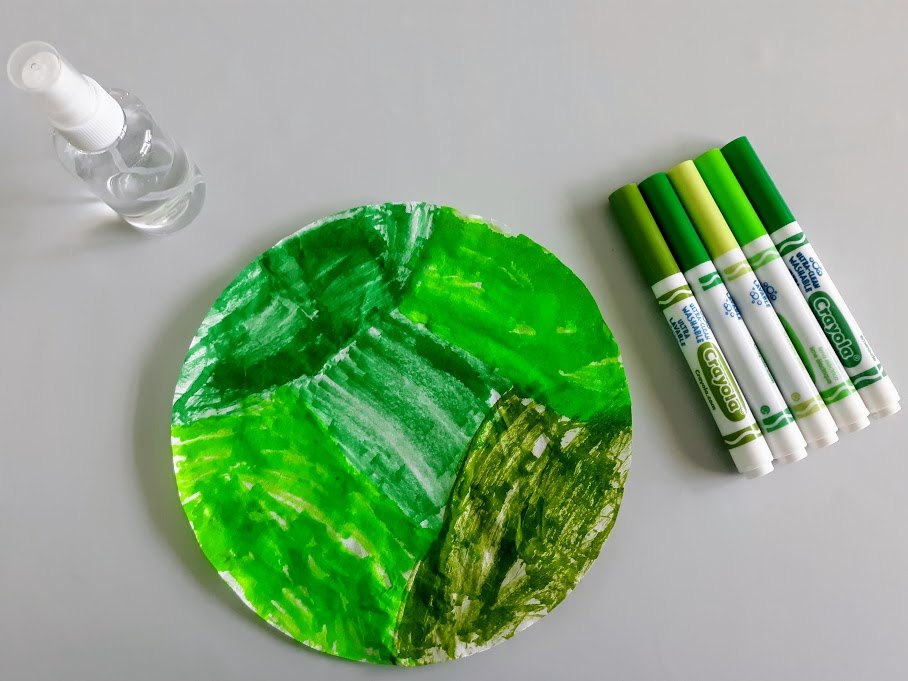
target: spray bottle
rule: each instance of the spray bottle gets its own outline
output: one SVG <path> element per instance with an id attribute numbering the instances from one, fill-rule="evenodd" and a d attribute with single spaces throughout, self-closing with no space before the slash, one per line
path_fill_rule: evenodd
<path id="1" fill-rule="evenodd" d="M 12 54 L 8 63 L 8 75 L 13 84 L 36 97 L 42 105 L 55 131 L 54 139 L 57 155 L 64 167 L 87 184 L 91 191 L 136 229 L 148 234 L 166 234 L 185 227 L 197 216 L 204 202 L 205 184 L 199 170 L 179 144 L 163 131 L 143 103 L 135 95 L 120 89 L 105 89 L 92 79 L 81 74 L 49 44 L 35 41 L 22 44 Z"/>

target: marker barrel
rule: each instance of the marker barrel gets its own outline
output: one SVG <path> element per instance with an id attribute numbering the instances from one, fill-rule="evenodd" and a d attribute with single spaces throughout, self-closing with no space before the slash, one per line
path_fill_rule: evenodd
<path id="1" fill-rule="evenodd" d="M 680 272 L 652 285 L 652 290 L 707 404 L 738 471 L 749 477 L 758 477 L 772 471 L 773 458 L 753 413 L 748 405 L 725 356 L 716 341 L 711 328 L 683 276 Z"/>
<path id="2" fill-rule="evenodd" d="M 684 269 L 684 275 L 714 334 L 763 434 L 775 460 L 781 463 L 791 463 L 806 457 L 806 443 L 738 310 L 708 255 L 667 176 L 663 173 L 658 173 L 640 183 L 640 190 L 680 267 Z"/>
<path id="3" fill-rule="evenodd" d="M 808 445 L 817 448 L 837 442 L 836 425 L 766 295 L 692 161 L 686 161 L 668 172 L 669 177 L 731 295 L 768 366 Z"/>
<path id="4" fill-rule="evenodd" d="M 849 379 L 841 363 L 800 292 L 761 221 L 729 165 L 719 149 L 713 149 L 696 158 L 694 163 L 758 279 L 761 283 L 788 335 L 838 427 L 842 432 L 853 432 L 869 425 L 868 410 Z"/>
<path id="5" fill-rule="evenodd" d="M 783 258 L 808 304 L 873 418 L 881 418 L 900 411 L 899 395 L 876 356 L 830 276 L 806 238 L 792 213 L 747 138 L 742 136 L 722 148 L 722 152 Z"/>
<path id="6" fill-rule="evenodd" d="M 715 259 L 716 267 L 739 308 L 746 324 L 761 351 L 809 446 L 819 448 L 832 444 L 838 440 L 835 423 L 773 308 L 769 299 L 753 272 L 740 249 L 735 249 Z"/>
<path id="7" fill-rule="evenodd" d="M 868 410 L 846 373 L 840 361 L 768 235 L 744 245 L 742 249 L 768 296 L 804 364 L 811 376 L 839 429 L 845 433 L 857 431 L 869 426 Z"/>
<path id="8" fill-rule="evenodd" d="M 874 419 L 884 418 L 900 410 L 900 396 L 868 342 L 844 300 L 815 251 L 802 232 L 798 223 L 794 222 L 770 235 L 807 304 L 823 330 L 863 401 Z"/>
<path id="9" fill-rule="evenodd" d="M 647 282 L 650 286 L 692 373 L 738 471 L 751 479 L 772 472 L 772 455 L 723 353 L 715 341 L 712 331 L 674 259 L 652 215 L 636 185 L 626 185 L 610 195 L 610 205 Z"/>
<path id="10" fill-rule="evenodd" d="M 805 440 L 794 418 L 743 320 L 739 310 L 712 263 L 708 262 L 685 272 L 685 277 L 716 337 L 755 417 L 775 460 L 785 464 L 796 462 L 807 456 Z"/>

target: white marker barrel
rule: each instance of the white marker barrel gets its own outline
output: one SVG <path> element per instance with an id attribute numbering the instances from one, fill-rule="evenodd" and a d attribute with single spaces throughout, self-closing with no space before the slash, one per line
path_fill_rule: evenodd
<path id="1" fill-rule="evenodd" d="M 809 307 L 831 344 L 858 393 L 869 410 L 872 418 L 883 418 L 900 410 L 899 395 L 866 339 L 855 319 L 816 253 L 795 221 L 771 233 L 771 237 Z"/>
<path id="2" fill-rule="evenodd" d="M 873 418 L 880 418 L 899 411 L 899 395 L 883 368 L 828 273 L 804 235 L 793 214 L 747 138 L 741 137 L 727 144 L 721 151 L 762 224 L 768 232 L 840 361 Z"/>
<path id="3" fill-rule="evenodd" d="M 846 433 L 863 429 L 869 425 L 868 410 L 849 378 L 845 370 L 778 252 L 769 235 L 765 235 L 741 247 L 743 251 L 775 310 L 839 429 Z"/>
<path id="4" fill-rule="evenodd" d="M 800 460 L 807 455 L 805 440 L 793 416 L 744 322 L 736 305 L 711 261 L 707 261 L 686 271 L 684 275 L 700 306 L 742 390 L 775 460 L 785 464 Z"/>
<path id="5" fill-rule="evenodd" d="M 795 349 L 760 283 L 755 276 L 741 249 L 734 247 L 716 258 L 715 265 L 739 309 L 748 328 L 766 362 L 808 445 L 815 448 L 827 446 L 837 441 L 837 427 L 816 387 Z"/>
<path id="6" fill-rule="evenodd" d="M 772 453 L 711 329 L 683 275 L 679 272 L 654 283 L 652 290 L 707 404 L 723 439 L 738 470 L 748 478 L 758 477 L 772 471 Z"/>

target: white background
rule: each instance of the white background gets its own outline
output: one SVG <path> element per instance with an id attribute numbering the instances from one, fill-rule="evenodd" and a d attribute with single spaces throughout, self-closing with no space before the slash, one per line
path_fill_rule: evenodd
<path id="1" fill-rule="evenodd" d="M 56 164 L 46 124 L 21 92 L 0 85 L 0 615 L 0 676 L 4 681 L 212 679 L 580 679 L 740 681 L 903 680 L 908 664 L 908 412 L 897 415 L 757 482 L 736 477 L 667 328 L 603 207 L 610 191 L 739 136 L 750 136 L 902 393 L 908 394 L 906 299 L 908 128 L 908 5 L 904 1 L 618 2 L 163 2 L 6 0 L 0 22 L 0 54 L 29 39 L 46 39 L 102 84 L 134 90 L 193 155 L 208 179 L 208 202 L 198 221 L 171 239 L 144 239 L 114 221 Z M 186 346 L 217 293 L 259 252 L 311 220 L 357 204 L 406 200 L 434 201 L 501 221 L 551 249 L 587 283 L 622 347 L 634 405 L 634 457 L 621 515 L 601 557 L 582 584 L 554 613 L 502 646 L 465 660 L 409 672 L 347 662 L 310 651 L 272 630 L 242 605 L 201 555 L 177 500 L 169 453 L 169 405 Z"/>

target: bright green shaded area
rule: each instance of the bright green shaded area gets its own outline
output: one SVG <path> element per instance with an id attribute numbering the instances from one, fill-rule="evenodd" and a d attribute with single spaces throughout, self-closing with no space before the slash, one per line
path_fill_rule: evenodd
<path id="1" fill-rule="evenodd" d="M 441 209 L 434 220 L 432 237 L 427 241 L 409 288 L 400 305 L 400 311 L 415 323 L 422 323 L 435 334 L 492 365 L 515 386 L 516 390 L 572 418 L 589 418 L 604 410 L 622 412 L 628 408 L 629 399 L 617 345 L 604 325 L 596 303 L 580 280 L 551 254 L 524 236 L 510 236 L 489 229 L 481 220 L 467 220 L 451 209 Z"/>
<path id="2" fill-rule="evenodd" d="M 381 662 L 392 662 L 394 625 L 406 585 L 406 577 L 436 535 L 407 517 L 393 501 L 349 464 L 342 450 L 291 387 L 283 387 L 267 398 L 249 397 L 234 412 L 173 428 L 175 466 L 183 506 L 204 552 L 213 565 L 258 614 L 303 643 L 346 657 Z"/>
<path id="3" fill-rule="evenodd" d="M 566 420 L 553 411 L 510 392 L 499 401 L 473 439 L 454 488 L 441 534 L 415 573 L 397 633 L 400 660 L 407 664 L 419 664 L 453 658 L 496 644 L 551 611 L 579 581 L 595 559 L 617 516 L 626 474 L 625 459 L 630 441 L 630 413 L 620 420 L 596 419 L 589 423 Z"/>

